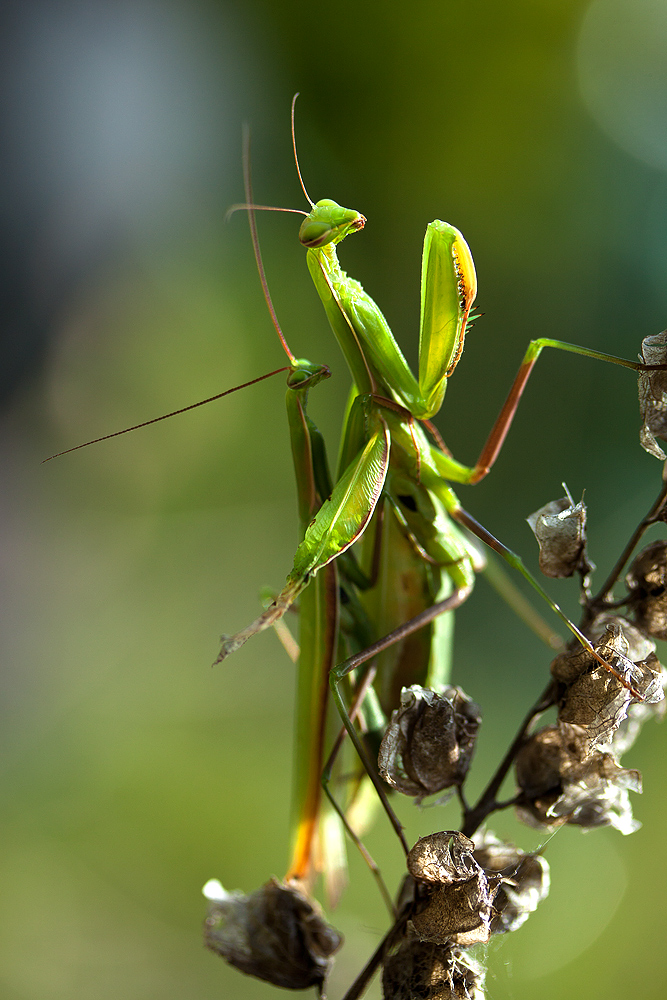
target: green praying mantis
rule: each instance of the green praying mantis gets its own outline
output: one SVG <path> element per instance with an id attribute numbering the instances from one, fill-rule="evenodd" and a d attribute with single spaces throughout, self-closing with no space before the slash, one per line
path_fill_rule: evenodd
<path id="1" fill-rule="evenodd" d="M 427 226 L 422 260 L 419 371 L 414 377 L 378 305 L 339 265 L 336 245 L 365 226 L 365 217 L 328 199 L 312 202 L 304 185 L 293 146 L 300 183 L 310 206 L 298 232 L 313 282 L 353 379 L 342 431 L 335 481 L 330 475 L 322 437 L 307 412 L 308 393 L 330 373 L 328 367 L 296 358 L 287 345 L 271 303 L 258 246 L 254 210 L 250 181 L 245 185 L 248 209 L 258 268 L 273 321 L 289 360 L 287 412 L 297 485 L 301 538 L 285 587 L 266 610 L 248 627 L 223 640 L 218 663 L 263 629 L 278 625 L 286 611 L 298 600 L 300 621 L 299 684 L 296 737 L 300 764 L 296 776 L 291 859 L 286 878 L 309 886 L 323 869 L 335 896 L 340 858 L 340 827 L 322 800 L 322 774 L 329 778 L 332 766 L 323 764 L 335 732 L 328 714 L 328 692 L 407 853 L 402 830 L 386 800 L 385 787 L 368 755 L 368 740 L 377 744 L 392 710 L 398 707 L 401 688 L 417 683 L 437 690 L 449 680 L 453 611 L 467 599 L 484 561 L 473 535 L 487 544 L 523 575 L 594 657 L 601 658 L 515 556 L 462 508 L 449 483 L 476 484 L 488 474 L 500 452 L 528 378 L 544 347 L 549 347 L 641 371 L 643 365 L 563 342 L 544 338 L 531 341 L 506 400 L 476 463 L 470 467 L 454 460 L 430 422 L 442 405 L 448 381 L 460 360 L 476 294 L 476 273 L 465 237 L 453 226 L 437 220 Z M 342 806 L 332 804 L 363 851 Z M 600 661 L 625 685 L 610 665 Z"/>
<path id="2" fill-rule="evenodd" d="M 497 460 L 528 378 L 545 346 L 641 371 L 651 367 L 552 339 L 531 340 L 500 413 L 474 466 L 454 460 L 430 421 L 442 405 L 448 382 L 461 358 L 477 290 L 473 258 L 463 235 L 454 226 L 436 220 L 427 227 L 422 260 L 419 371 L 414 377 L 380 309 L 359 284 L 340 269 L 336 245 L 365 226 L 364 216 L 327 199 L 312 203 L 301 180 L 310 207 L 298 231 L 311 276 L 353 381 L 344 418 L 335 477 L 331 475 L 323 438 L 308 413 L 308 393 L 330 375 L 329 368 L 295 356 L 285 340 L 269 297 L 256 230 L 252 193 L 247 169 L 246 198 L 258 269 L 275 328 L 289 359 L 286 404 L 297 489 L 300 541 L 286 586 L 252 625 L 223 640 L 218 663 L 262 629 L 281 626 L 284 613 L 298 604 L 299 621 L 297 743 L 299 765 L 295 774 L 291 854 L 285 880 L 308 889 L 322 872 L 332 897 L 338 896 L 343 882 L 345 829 L 364 852 L 361 836 L 364 790 L 372 782 L 407 854 L 408 847 L 367 747 L 378 745 L 391 712 L 398 707 L 401 689 L 416 684 L 437 690 L 449 681 L 453 613 L 469 596 L 483 563 L 478 538 L 520 572 L 596 659 L 601 658 L 524 567 L 522 561 L 474 520 L 461 506 L 449 483 L 475 484 L 484 478 Z M 341 741 L 341 721 L 364 771 L 340 770 L 332 793 L 327 786 Z M 261 380 L 256 379 L 219 394 L 215 399 Z M 379 876 L 378 882 L 391 911 L 393 906 Z M 624 685 L 628 684 L 604 660 L 600 660 Z"/>

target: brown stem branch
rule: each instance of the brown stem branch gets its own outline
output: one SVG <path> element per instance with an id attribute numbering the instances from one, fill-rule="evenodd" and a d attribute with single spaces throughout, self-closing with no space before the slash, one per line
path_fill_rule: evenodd
<path id="1" fill-rule="evenodd" d="M 656 500 L 648 513 L 640 522 L 631 537 L 618 560 L 596 596 L 587 600 L 587 610 L 590 617 L 594 617 L 597 612 L 611 603 L 609 595 L 610 595 L 632 553 L 645 531 L 653 524 L 660 520 L 660 515 L 667 500 L 667 481 L 665 481 Z"/>
<path id="2" fill-rule="evenodd" d="M 511 767 L 515 757 L 525 740 L 527 732 L 535 719 L 554 703 L 554 686 L 551 680 L 548 685 L 535 704 L 529 711 L 522 722 L 510 746 L 484 792 L 475 806 L 464 811 L 464 820 L 461 831 L 466 836 L 471 838 L 482 823 L 492 812 L 505 807 L 507 803 L 499 803 L 496 798 L 501 786 Z"/>

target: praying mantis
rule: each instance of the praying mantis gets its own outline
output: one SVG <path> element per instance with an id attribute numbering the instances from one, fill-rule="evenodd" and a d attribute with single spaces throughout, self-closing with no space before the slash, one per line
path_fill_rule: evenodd
<path id="1" fill-rule="evenodd" d="M 334 767 L 324 761 L 339 741 L 331 710 L 332 700 L 406 851 L 402 831 L 387 802 L 385 789 L 368 754 L 367 744 L 378 742 L 390 714 L 398 705 L 401 688 L 417 683 L 436 690 L 449 680 L 452 614 L 469 596 L 483 561 L 472 532 L 521 572 L 588 649 L 590 645 L 509 550 L 480 526 L 461 506 L 449 483 L 474 484 L 485 477 L 499 454 L 530 373 L 545 346 L 638 370 L 648 367 L 556 340 L 542 339 L 531 341 L 506 401 L 474 466 L 462 465 L 452 457 L 429 422 L 442 405 L 447 385 L 461 358 L 476 293 L 476 276 L 472 256 L 463 235 L 454 227 L 438 220 L 427 227 L 422 265 L 419 372 L 415 378 L 377 305 L 360 285 L 339 268 L 336 245 L 365 227 L 364 216 L 326 199 L 316 202 L 311 203 L 298 234 L 313 282 L 351 374 L 352 384 L 342 430 L 336 476 L 330 475 L 323 439 L 308 413 L 308 393 L 330 374 L 328 367 L 295 357 L 273 318 L 288 357 L 287 412 L 296 478 L 301 539 L 285 589 L 252 625 L 224 641 L 217 663 L 262 629 L 281 624 L 285 612 L 298 603 L 300 634 L 297 727 L 299 766 L 296 773 L 291 855 L 285 881 L 310 889 L 319 872 L 325 873 L 332 897 L 341 892 L 343 824 L 363 850 L 351 813 L 358 803 L 361 777 L 344 773 L 353 788 L 343 806 L 324 797 L 321 778 Z M 255 229 L 253 198 L 248 184 L 247 201 L 260 274 L 271 310 Z"/>
<path id="2" fill-rule="evenodd" d="M 461 506 L 449 483 L 475 484 L 487 476 L 501 449 L 527 381 L 540 354 L 547 347 L 639 370 L 643 365 L 553 339 L 531 340 L 504 405 L 474 466 L 455 461 L 430 422 L 442 405 L 448 382 L 461 358 L 476 293 L 476 276 L 472 255 L 462 234 L 453 226 L 437 220 L 428 225 L 423 249 L 418 377 L 413 375 L 380 309 L 359 284 L 340 269 L 336 246 L 365 227 L 365 217 L 328 199 L 312 202 L 298 173 L 309 207 L 298 233 L 312 280 L 353 379 L 342 431 L 336 480 L 330 478 L 322 437 L 307 413 L 308 392 L 330 373 L 327 367 L 296 358 L 286 343 L 271 304 L 256 236 L 253 202 L 249 181 L 246 190 L 248 208 L 258 268 L 275 327 L 289 359 L 287 409 L 298 493 L 301 539 L 286 585 L 269 607 L 248 627 L 224 639 L 217 662 L 222 661 L 260 631 L 280 623 L 286 611 L 298 600 L 301 626 L 297 736 L 301 766 L 296 778 L 292 856 L 285 879 L 309 886 L 322 868 L 334 883 L 340 831 L 323 814 L 321 780 L 328 743 L 333 737 L 327 717 L 328 688 L 345 727 L 400 837 L 403 831 L 386 802 L 385 792 L 353 717 L 362 717 L 361 728 L 379 739 L 391 711 L 398 706 L 401 688 L 417 683 L 437 690 L 449 680 L 452 614 L 468 597 L 484 561 L 472 536 L 482 540 L 521 573 L 596 659 L 602 659 L 525 568 L 521 560 L 479 525 Z M 342 690 L 353 670 L 357 679 Z M 359 668 L 370 661 L 371 666 L 359 677 Z M 336 807 L 345 822 L 345 809 Z"/>

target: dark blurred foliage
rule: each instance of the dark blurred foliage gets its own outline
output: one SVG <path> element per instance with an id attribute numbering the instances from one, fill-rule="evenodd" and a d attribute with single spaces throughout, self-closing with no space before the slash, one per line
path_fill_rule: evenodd
<path id="1" fill-rule="evenodd" d="M 262 586 L 279 587 L 291 564 L 297 527 L 281 384 L 264 383 L 201 411 L 40 467 L 45 455 L 236 385 L 283 363 L 259 289 L 244 217 L 225 218 L 227 206 L 242 199 L 241 125 L 252 124 L 255 194 L 260 202 L 302 208 L 291 154 L 288 104 L 298 89 L 297 133 L 302 169 L 312 197 L 331 197 L 366 214 L 369 225 L 340 248 L 342 263 L 380 303 L 411 360 L 415 362 L 421 242 L 427 221 L 443 217 L 464 231 L 478 266 L 480 312 L 438 423 L 456 457 L 473 462 L 531 336 L 552 336 L 633 358 L 643 336 L 667 327 L 667 12 L 661 0 L 422 0 L 335 4 L 249 0 L 243 4 L 165 0 L 7 0 L 0 13 L 1 295 L 3 707 L 0 993 L 9 1000 L 270 996 L 270 987 L 243 978 L 201 949 L 202 885 L 210 876 L 248 892 L 285 870 L 293 671 L 272 634 L 261 637 L 212 673 L 219 632 L 232 631 L 254 618 Z M 663 995 L 664 879 L 648 863 L 664 827 L 664 733 L 649 725 L 627 762 L 644 773 L 645 794 L 633 807 L 644 828 L 627 840 L 612 831 L 561 831 L 548 846 L 552 894 L 520 932 L 491 951 L 490 996 L 604 997 L 641 971 L 644 994 Z M 625 370 L 546 352 L 494 473 L 461 502 L 536 569 L 537 553 L 524 517 L 569 487 L 576 501 L 586 489 L 591 558 L 606 572 L 659 488 L 660 464 L 639 450 L 635 379 Z M 480 786 L 547 678 L 549 655 L 481 581 L 457 624 L 454 679 L 483 707 L 484 721 L 472 774 Z M 334 450 L 347 388 L 346 372 L 307 276 L 293 218 L 273 214 L 258 221 L 275 306 L 295 354 L 330 364 L 334 377 L 312 396 L 313 413 Z M 367 871 L 352 857 L 353 884 L 333 922 L 347 935 L 330 995 L 339 997 L 384 931 L 384 916 Z M 418 812 L 408 803 L 403 813 L 412 838 L 457 823 L 456 810 Z M 380 822 L 368 841 L 394 883 L 400 858 Z M 495 831 L 533 850 L 536 836 L 503 815 Z M 572 615 L 578 610 L 574 585 L 554 580 L 548 587 Z"/>

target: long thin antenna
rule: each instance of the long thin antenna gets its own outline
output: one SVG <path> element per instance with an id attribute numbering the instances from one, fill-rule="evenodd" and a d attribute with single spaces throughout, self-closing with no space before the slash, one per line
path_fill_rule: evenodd
<path id="1" fill-rule="evenodd" d="M 289 347 L 281 329 L 273 304 L 269 290 L 262 259 L 256 224 L 255 207 L 253 202 L 250 151 L 250 131 L 246 124 L 243 130 L 243 159 L 244 179 L 248 216 L 254 253 L 258 271 L 265 299 L 275 328 L 282 345 L 291 363 L 293 365 L 296 359 Z"/>
<path id="2" fill-rule="evenodd" d="M 300 169 L 297 151 L 295 133 L 295 104 L 300 92 L 298 92 L 293 95 L 291 110 L 291 125 L 292 141 L 296 168 L 301 186 L 305 196 L 312 208 L 315 208 L 315 204 L 310 197 L 304 183 Z"/>
<path id="3" fill-rule="evenodd" d="M 43 460 L 42 464 L 56 458 L 96 443 L 121 435 L 175 416 L 211 402 L 271 377 L 281 372 L 290 371 L 290 367 L 283 367 L 234 387 L 201 401 L 138 424 L 91 440 L 55 454 Z"/>
<path id="4" fill-rule="evenodd" d="M 283 212 L 305 216 L 310 214 L 302 210 L 273 206 L 255 204 L 245 203 L 235 203 L 228 209 L 225 215 L 225 223 L 236 212 L 240 210 L 248 211 L 252 210 L 257 211 Z"/>
<path id="5" fill-rule="evenodd" d="M 257 231 L 255 210 L 284 211 L 302 215 L 308 215 L 301 210 L 289 209 L 253 204 L 250 159 L 250 136 L 248 127 L 244 127 L 243 144 L 244 183 L 247 203 L 233 205 L 227 213 L 227 217 L 237 210 L 243 209 L 247 210 L 255 258 L 264 295 L 273 323 L 281 343 L 290 361 L 290 367 L 283 367 L 190 405 L 115 432 L 101 436 L 55 454 L 43 460 L 43 464 L 54 459 L 108 439 L 122 435 L 194 409 L 271 377 L 281 372 L 290 371 L 296 360 L 289 347 L 280 327 L 270 294 L 263 264 Z M 292 135 L 294 143 L 294 102 L 292 108 Z"/>

